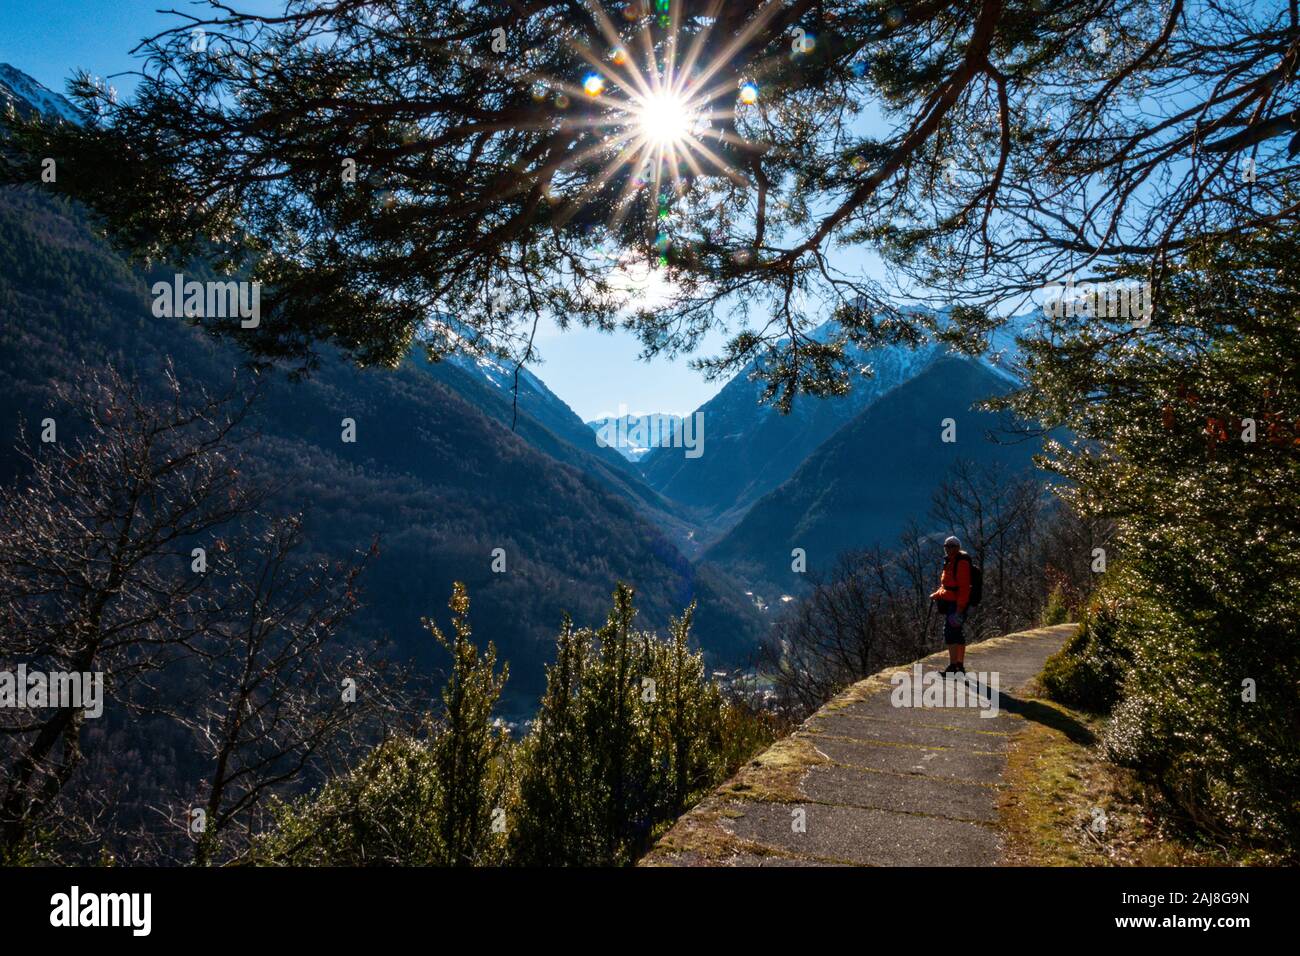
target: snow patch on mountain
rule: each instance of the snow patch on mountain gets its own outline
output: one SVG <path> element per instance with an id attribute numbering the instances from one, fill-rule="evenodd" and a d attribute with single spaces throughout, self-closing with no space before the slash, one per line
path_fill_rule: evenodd
<path id="1" fill-rule="evenodd" d="M 84 117 L 65 97 L 52 91 L 27 74 L 9 64 L 0 63 L 0 106 L 7 110 L 11 108 L 21 115 L 39 114 L 45 117 L 70 122 L 80 126 Z"/>
<path id="2" fill-rule="evenodd" d="M 640 461 L 651 449 L 671 444 L 674 431 L 680 428 L 682 416 L 664 413 L 643 413 L 618 416 L 605 416 L 586 423 L 604 442 L 632 462 Z"/>
<path id="3" fill-rule="evenodd" d="M 505 362 L 490 354 L 482 333 L 448 314 L 438 314 L 429 318 L 417 335 L 417 344 L 428 345 L 443 356 L 441 360 L 476 375 L 497 390 L 514 392 L 517 380 L 521 395 L 526 388 L 546 397 L 553 397 L 549 389 L 524 366 Z"/>
<path id="4" fill-rule="evenodd" d="M 463 354 L 458 353 L 443 359 L 465 370 L 477 373 L 489 384 L 502 391 L 513 392 L 515 384 L 516 365 L 507 366 L 489 357 Z M 527 388 L 545 397 L 551 394 L 548 388 L 530 371 L 524 367 L 518 367 L 518 382 L 521 392 Z"/>

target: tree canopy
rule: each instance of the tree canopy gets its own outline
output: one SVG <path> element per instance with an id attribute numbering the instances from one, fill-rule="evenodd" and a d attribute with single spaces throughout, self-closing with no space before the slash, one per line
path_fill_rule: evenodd
<path id="1" fill-rule="evenodd" d="M 1158 288 L 1196 235 L 1233 236 L 1294 215 L 1300 34 L 1295 3 L 1236 0 L 785 0 L 636 0 L 616 6 L 575 0 L 289 0 L 282 15 L 259 17 L 218 4 L 141 43 L 139 88 L 119 103 L 102 82 L 83 75 L 72 86 L 89 118 L 84 129 L 15 119 L 0 171 L 7 181 L 39 182 L 42 158 L 57 160 L 57 187 L 95 206 L 118 242 L 147 257 L 207 254 L 266 283 L 268 308 L 259 329 L 236 331 L 254 355 L 309 363 L 322 342 L 339 346 L 363 363 L 395 363 L 419 337 L 436 354 L 466 348 L 529 361 L 540 317 L 634 330 L 648 354 L 688 351 L 718 325 L 732 336 L 720 355 L 695 360 L 709 374 L 726 375 L 760 355 L 772 399 L 843 392 L 854 373 L 842 347 L 939 336 L 977 349 L 990 320 L 1050 279 L 1140 271 Z M 637 277 L 661 269 L 673 300 L 655 309 L 638 300 Z M 959 307 L 940 317 L 901 311 L 898 291 Z M 831 341 L 813 340 L 809 331 L 834 314 L 842 329 Z M 887 278 L 862 266 L 864 247 L 884 256 Z"/>

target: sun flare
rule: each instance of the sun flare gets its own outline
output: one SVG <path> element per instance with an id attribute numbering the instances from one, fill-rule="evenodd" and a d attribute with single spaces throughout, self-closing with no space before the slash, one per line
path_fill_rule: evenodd
<path id="1" fill-rule="evenodd" d="M 778 0 L 768 0 L 737 36 L 724 39 L 711 34 L 724 0 L 713 0 L 712 13 L 694 24 L 688 36 L 682 29 L 682 11 L 676 0 L 657 0 L 658 16 L 642 16 L 637 3 L 622 6 L 628 26 L 616 27 L 600 0 L 587 0 L 601 37 L 598 42 L 576 41 L 573 47 L 585 63 L 581 75 L 561 77 L 524 70 L 516 78 L 529 87 L 541 113 L 540 125 L 556 122 L 566 130 L 592 132 L 560 162 L 533 174 L 551 184 L 579 165 L 595 166 L 587 181 L 565 191 L 562 205 L 553 212 L 558 225 L 577 215 L 594 196 L 608 196 L 608 186 L 619 184 L 609 208 L 608 232 L 617 233 L 626 217 L 639 208 L 645 209 L 646 248 L 658 264 L 672 263 L 674 238 L 664 222 L 675 201 L 698 179 L 726 178 L 741 189 L 752 186 L 738 157 L 752 151 L 756 145 L 736 129 L 736 121 L 753 111 L 759 99 L 757 82 L 734 67 L 739 51 L 783 6 Z"/>
<path id="2" fill-rule="evenodd" d="M 641 99 L 633 111 L 641 135 L 646 142 L 658 148 L 675 147 L 685 142 L 693 124 L 692 110 L 688 101 L 683 97 L 667 91 L 656 91 Z"/>

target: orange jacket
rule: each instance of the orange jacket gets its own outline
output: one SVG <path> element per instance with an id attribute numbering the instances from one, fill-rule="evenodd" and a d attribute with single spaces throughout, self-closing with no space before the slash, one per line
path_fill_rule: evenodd
<path id="1" fill-rule="evenodd" d="M 951 567 L 954 562 L 945 558 L 941 576 L 941 585 L 935 599 L 956 602 L 958 613 L 965 613 L 971 596 L 971 583 L 970 574 L 971 562 L 969 556 L 964 552 L 959 552 L 955 560 L 956 568 Z"/>

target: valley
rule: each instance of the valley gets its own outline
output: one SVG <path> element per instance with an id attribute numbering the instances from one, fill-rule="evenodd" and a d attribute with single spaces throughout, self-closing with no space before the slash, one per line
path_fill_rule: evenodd
<path id="1" fill-rule="evenodd" d="M 1028 466 L 1026 451 L 987 440 L 992 421 L 969 410 L 971 404 L 1008 386 L 1009 377 L 986 361 L 948 357 L 939 346 L 878 348 L 853 355 L 865 372 L 844 399 L 802 398 L 787 416 L 760 404 L 750 365 L 690 416 L 620 415 L 585 424 L 535 373 L 469 354 L 431 363 L 418 342 L 396 370 L 361 369 L 331 354 L 304 378 L 272 366 L 252 372 L 237 346 L 207 336 L 201 322 L 158 310 L 149 290 L 180 287 L 180 269 L 129 264 L 95 237 L 90 219 L 74 205 L 18 188 L 0 194 L 0 382 L 8 399 L 0 431 L 0 476 L 21 470 L 13 451 L 21 426 L 58 412 L 56 386 L 103 362 L 148 382 L 172 362 L 186 387 L 215 389 L 232 379 L 262 393 L 254 414 L 253 465 L 281 508 L 305 513 L 313 547 L 323 555 L 348 556 L 378 539 L 381 555 L 368 579 L 362 630 L 423 670 L 435 666 L 419 618 L 440 615 L 454 579 L 467 583 L 482 629 L 514 666 L 507 694 L 524 711 L 542 688 L 542 667 L 563 614 L 594 626 L 617 580 L 636 585 L 644 626 L 662 630 L 670 616 L 697 600 L 696 637 L 719 667 L 746 666 L 774 611 L 802 592 L 803 575 L 790 571 L 790 549 L 804 547 L 812 571 L 827 566 L 840 550 L 890 544 L 906 520 L 922 517 L 945 467 L 959 456 Z M 11 66 L 3 66 L 0 92 L 19 109 L 75 121 L 76 112 L 66 101 Z M 962 442 L 951 447 L 936 444 L 939 413 L 961 419 Z M 340 442 L 338 424 L 344 416 L 356 422 L 359 441 Z M 507 572 L 494 573 L 489 557 L 499 548 L 508 556 Z M 835 334 L 830 322 L 814 334 Z"/>

